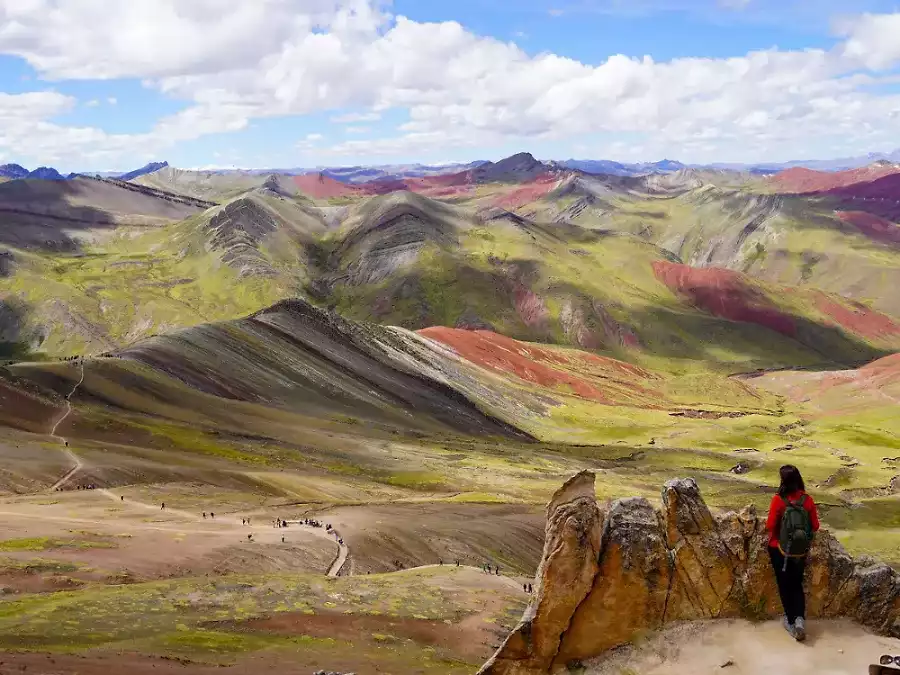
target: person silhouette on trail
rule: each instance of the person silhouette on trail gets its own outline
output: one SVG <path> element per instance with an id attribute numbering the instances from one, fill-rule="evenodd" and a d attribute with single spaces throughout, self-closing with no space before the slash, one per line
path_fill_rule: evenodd
<path id="1" fill-rule="evenodd" d="M 120 501 L 124 502 L 124 495 L 123 495 L 121 496 L 120 497 Z"/>
<path id="2" fill-rule="evenodd" d="M 202 514 L 203 519 L 206 519 L 207 518 L 207 514 L 208 513 L 204 512 Z"/>
<path id="3" fill-rule="evenodd" d="M 252 533 L 251 533 L 247 535 L 247 537 L 248 541 L 252 541 Z"/>
<path id="4" fill-rule="evenodd" d="M 214 519 L 215 515 L 212 511 L 210 514 L 210 518 L 213 519 Z"/>
<path id="5" fill-rule="evenodd" d="M 161 505 L 161 510 L 165 510 L 165 504 L 164 501 Z"/>
<path id="6" fill-rule="evenodd" d="M 285 536 L 282 536 L 281 539 L 282 543 L 285 543 Z"/>
<path id="7" fill-rule="evenodd" d="M 805 596 L 803 586 L 804 574 L 809 550 L 814 537 L 820 526 L 816 505 L 811 496 L 806 493 L 803 479 L 799 470 L 794 465 L 785 465 L 780 468 L 780 486 L 772 499 L 766 525 L 769 536 L 768 550 L 784 612 L 783 624 L 788 633 L 799 642 L 806 639 L 805 612 Z"/>

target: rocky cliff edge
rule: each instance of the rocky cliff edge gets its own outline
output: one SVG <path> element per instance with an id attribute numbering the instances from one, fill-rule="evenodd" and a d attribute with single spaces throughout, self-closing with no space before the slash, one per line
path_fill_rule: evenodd
<path id="1" fill-rule="evenodd" d="M 706 505 L 693 478 L 667 481 L 662 492 L 662 510 L 657 510 L 644 498 L 622 499 L 602 508 L 596 501 L 593 472 L 582 472 L 569 479 L 548 504 L 545 544 L 533 602 L 497 653 L 482 668 L 478 675 L 532 675 L 554 673 L 630 641 L 637 635 L 675 621 L 738 617 L 758 619 L 780 616 L 781 609 L 767 551 L 765 519 L 749 506 L 740 512 L 714 516 Z M 900 637 L 900 577 L 888 566 L 868 557 L 852 558 L 829 532 L 822 530 L 815 539 L 807 571 L 807 613 L 809 617 L 849 617 L 879 634 Z"/>

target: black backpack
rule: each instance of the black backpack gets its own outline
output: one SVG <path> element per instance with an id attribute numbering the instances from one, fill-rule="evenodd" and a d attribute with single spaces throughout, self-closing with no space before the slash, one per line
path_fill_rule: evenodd
<path id="1" fill-rule="evenodd" d="M 798 501 L 792 501 L 783 497 L 786 508 L 781 520 L 779 543 L 779 549 L 786 557 L 804 557 L 809 551 L 812 539 L 812 531 L 809 513 L 804 507 L 807 495 L 802 495 Z"/>

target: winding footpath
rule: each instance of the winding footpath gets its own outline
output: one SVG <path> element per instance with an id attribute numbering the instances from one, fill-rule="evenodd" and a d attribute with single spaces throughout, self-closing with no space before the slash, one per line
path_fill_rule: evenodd
<path id="1" fill-rule="evenodd" d="M 49 435 L 62 443 L 62 450 L 73 463 L 73 467 L 49 488 L 49 492 L 53 492 L 63 487 L 84 467 L 84 463 L 69 446 L 67 438 L 58 434 L 57 431 L 62 423 L 66 421 L 73 411 L 71 400 L 83 383 L 85 376 L 85 368 L 84 359 L 80 358 L 77 362 L 80 369 L 79 379 L 65 398 L 66 408 L 62 415 L 54 422 Z M 340 541 L 340 537 L 335 533 L 328 533 L 318 528 L 306 528 L 312 530 L 315 534 L 328 539 L 338 545 L 337 555 L 326 573 L 327 577 L 337 577 L 349 558 L 350 551 L 348 546 Z M 175 515 L 197 523 L 201 522 L 201 517 L 195 514 L 175 509 L 168 508 L 164 511 L 168 515 Z M 133 499 L 128 499 L 125 503 L 131 506 L 158 513 L 161 509 L 156 505 L 147 504 Z M 95 491 L 105 497 L 116 502 L 122 502 L 121 497 L 104 488 L 100 488 Z M 217 522 L 224 521 L 234 525 L 238 525 L 236 517 L 226 517 Z M 294 525 L 305 527 L 301 521 L 292 521 Z"/>
<path id="2" fill-rule="evenodd" d="M 57 435 L 57 429 L 72 413 L 71 397 L 75 394 L 83 382 L 85 374 L 84 360 L 79 358 L 78 363 L 80 367 L 80 378 L 69 393 L 65 398 L 66 410 L 54 424 L 50 432 L 50 436 L 61 441 L 63 445 L 63 451 L 72 461 L 75 465 L 68 472 L 48 489 L 51 493 L 64 486 L 76 473 L 82 469 L 84 465 L 80 458 L 68 448 L 68 440 L 64 437 Z"/>
<path id="3" fill-rule="evenodd" d="M 339 548 L 338 553 L 326 574 L 329 577 L 337 577 L 348 559 L 350 553 L 349 548 L 346 543 L 342 543 L 338 534 L 333 529 L 331 534 L 320 528 L 312 527 L 312 531 L 317 534 L 337 543 Z M 290 525 L 309 528 L 299 519 L 294 521 L 285 521 Z"/>

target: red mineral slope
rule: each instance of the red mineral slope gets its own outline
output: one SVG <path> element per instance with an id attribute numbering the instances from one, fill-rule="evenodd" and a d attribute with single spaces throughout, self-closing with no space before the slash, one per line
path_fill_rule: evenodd
<path id="1" fill-rule="evenodd" d="M 802 168 L 791 168 L 777 174 L 770 179 L 771 183 L 777 188 L 779 192 L 799 194 L 825 192 L 872 181 L 894 174 L 900 174 L 900 166 L 888 163 L 877 163 L 857 169 L 837 172 L 825 172 Z"/>
<path id="2" fill-rule="evenodd" d="M 900 353 L 890 355 L 872 362 L 859 369 L 872 377 L 884 376 L 900 381 Z"/>
<path id="3" fill-rule="evenodd" d="M 817 309 L 846 331 L 853 333 L 872 340 L 889 340 L 900 337 L 900 325 L 888 316 L 859 303 L 851 303 L 850 301 L 833 299 L 821 291 L 812 291 Z"/>
<path id="4" fill-rule="evenodd" d="M 828 195 L 857 199 L 862 199 L 895 203 L 900 202 L 900 169 L 895 168 L 892 173 L 866 181 L 844 186 L 840 186 L 827 190 Z"/>
<path id="5" fill-rule="evenodd" d="M 754 288 L 740 273 L 730 270 L 715 268 L 697 268 L 665 261 L 655 261 L 652 266 L 657 279 L 678 295 L 685 297 L 696 307 L 722 318 L 761 325 L 789 337 L 796 337 L 797 330 L 793 318 L 777 309 L 764 294 Z"/>
<path id="6" fill-rule="evenodd" d="M 302 175 L 293 177 L 294 182 L 300 192 L 314 199 L 325 199 L 361 195 L 365 192 L 354 186 L 348 185 L 326 175 L 320 173 Z"/>
<path id="7" fill-rule="evenodd" d="M 837 215 L 844 222 L 851 224 L 872 240 L 885 243 L 900 244 L 900 226 L 876 214 L 862 211 L 838 211 Z"/>
<path id="8" fill-rule="evenodd" d="M 450 347 L 461 357 L 474 364 L 501 374 L 510 375 L 544 388 L 566 390 L 581 397 L 603 403 L 613 403 L 622 397 L 615 395 L 625 387 L 630 392 L 637 392 L 646 397 L 645 403 L 657 398 L 645 385 L 657 378 L 648 371 L 624 362 L 576 350 L 557 350 L 526 343 L 489 331 L 479 330 L 473 331 L 440 327 L 432 327 L 418 331 L 420 335 Z"/>
<path id="9" fill-rule="evenodd" d="M 752 380 L 755 385 L 786 396 L 793 401 L 806 404 L 814 416 L 850 414 L 863 410 L 900 404 L 900 354 L 895 354 L 877 360 L 857 369 L 815 372 L 801 371 L 783 371 L 768 373 Z"/>
<path id="10" fill-rule="evenodd" d="M 513 210 L 538 200 L 542 198 L 552 191 L 557 183 L 558 177 L 552 174 L 543 174 L 532 180 L 500 196 L 495 200 L 493 205 L 504 209 Z"/>
<path id="11" fill-rule="evenodd" d="M 900 173 L 895 173 L 872 181 L 834 189 L 820 194 L 830 197 L 837 201 L 837 209 L 841 211 L 860 211 L 877 216 L 884 220 L 894 223 L 900 222 Z"/>

